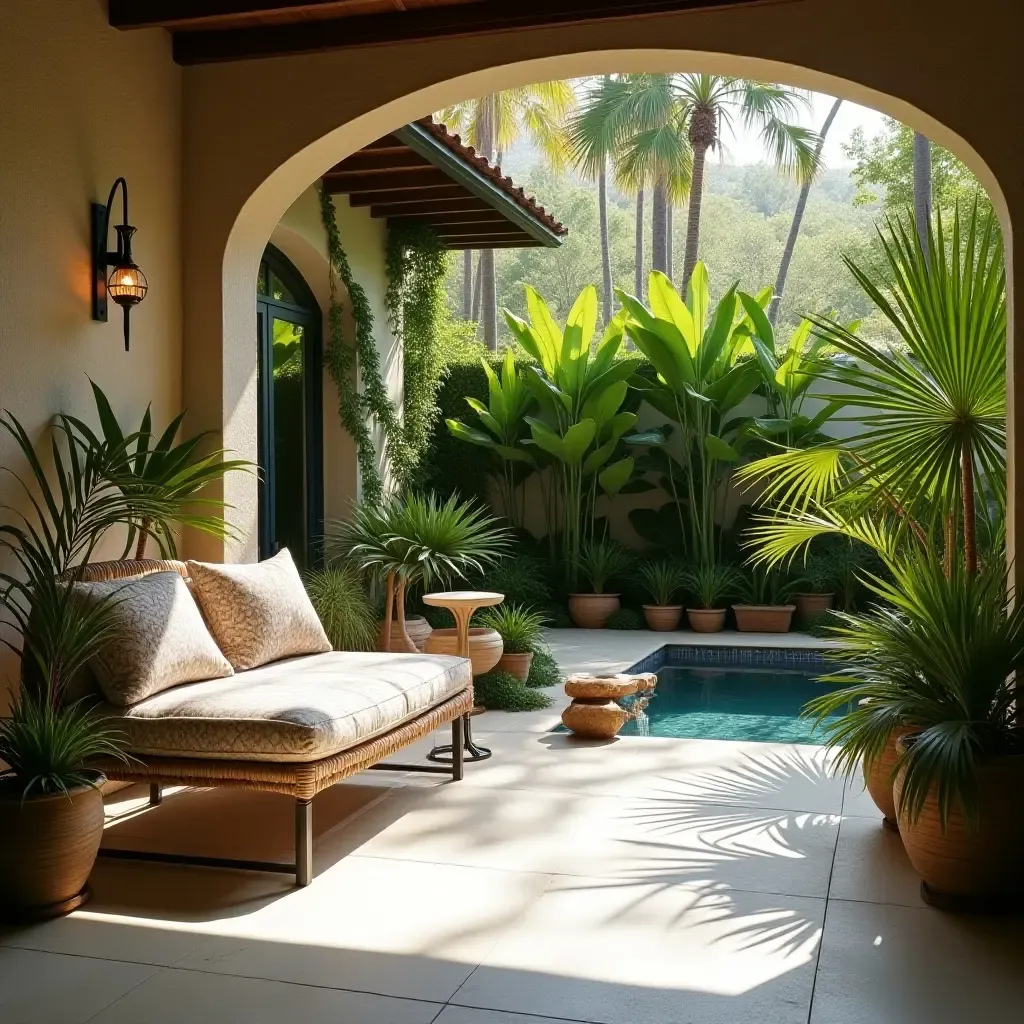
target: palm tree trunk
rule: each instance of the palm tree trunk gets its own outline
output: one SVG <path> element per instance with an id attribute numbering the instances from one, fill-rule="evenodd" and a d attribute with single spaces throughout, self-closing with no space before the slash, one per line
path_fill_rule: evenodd
<path id="1" fill-rule="evenodd" d="M 404 610 L 405 606 L 404 598 L 406 586 L 405 578 L 400 576 L 396 592 L 396 610 L 401 643 L 406 653 L 418 653 L 418 650 L 408 634 L 406 629 L 405 614 Z"/>
<path id="2" fill-rule="evenodd" d="M 776 324 L 787 277 L 795 246 L 802 222 L 812 182 L 808 180 L 801 187 L 789 233 L 782 257 L 773 295 L 769 308 L 768 316 L 772 326 Z M 831 108 L 821 128 L 815 154 L 815 163 L 819 161 L 826 136 L 836 116 L 843 101 L 837 98 Z"/>
<path id="3" fill-rule="evenodd" d="M 666 223 L 666 190 L 664 185 L 660 183 L 655 183 L 652 195 L 652 269 L 663 273 L 667 270 Z"/>
<path id="4" fill-rule="evenodd" d="M 975 489 L 973 459 L 969 444 L 965 442 L 961 454 L 964 544 L 965 567 L 968 573 L 975 573 L 978 567 L 976 533 Z"/>
<path id="5" fill-rule="evenodd" d="M 473 312 L 473 251 L 467 248 L 463 254 L 462 295 L 462 320 L 471 320 Z"/>
<path id="6" fill-rule="evenodd" d="M 673 234 L 674 228 L 674 205 L 671 197 L 668 197 L 666 205 L 666 273 L 670 280 L 674 277 L 674 258 L 673 254 L 674 244 Z"/>
<path id="7" fill-rule="evenodd" d="M 381 649 L 385 652 L 391 652 L 391 633 L 393 617 L 395 572 L 389 572 L 386 578 L 386 591 L 384 620 L 381 641 Z"/>
<path id="8" fill-rule="evenodd" d="M 482 256 L 482 251 L 477 256 L 476 272 L 474 278 L 471 319 L 479 325 L 481 315 L 482 273 L 483 275 Z"/>
<path id="9" fill-rule="evenodd" d="M 602 162 L 598 178 L 598 192 L 599 218 L 603 289 L 602 300 L 603 321 L 606 325 L 612 317 L 612 278 L 610 257 L 608 223 L 607 194 L 607 169 L 606 162 Z"/>
<path id="10" fill-rule="evenodd" d="M 145 550 L 149 535 L 150 529 L 152 523 L 150 517 L 144 517 L 141 521 L 138 528 L 139 535 L 135 553 L 135 559 L 138 560 L 144 558 Z"/>
<path id="11" fill-rule="evenodd" d="M 913 153 L 913 190 L 915 223 L 922 248 L 927 258 L 930 254 L 929 249 L 929 231 L 932 209 L 932 184 L 930 142 L 923 134 L 916 132 L 914 136 Z"/>
<path id="12" fill-rule="evenodd" d="M 481 298 L 480 321 L 482 329 L 484 343 L 490 351 L 496 351 L 497 347 L 496 292 L 494 261 L 494 249 L 485 249 L 480 251 L 479 262 L 482 271 L 481 276 Z"/>
<path id="13" fill-rule="evenodd" d="M 642 299 L 644 290 L 644 191 L 641 187 L 637 194 L 635 224 L 635 297 Z"/>
<path id="14" fill-rule="evenodd" d="M 687 226 L 687 231 L 681 287 L 684 295 L 698 258 L 698 254 L 704 173 L 707 149 L 698 145 L 693 150 Z"/>

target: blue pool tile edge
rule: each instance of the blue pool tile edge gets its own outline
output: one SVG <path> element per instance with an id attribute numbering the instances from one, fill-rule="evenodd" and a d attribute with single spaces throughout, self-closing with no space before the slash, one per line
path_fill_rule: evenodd
<path id="1" fill-rule="evenodd" d="M 680 665 L 744 665 L 764 667 L 785 667 L 823 669 L 833 666 L 822 650 L 786 648 L 685 645 L 671 644 L 659 648 L 627 668 L 626 673 L 656 672 L 665 666 Z"/>

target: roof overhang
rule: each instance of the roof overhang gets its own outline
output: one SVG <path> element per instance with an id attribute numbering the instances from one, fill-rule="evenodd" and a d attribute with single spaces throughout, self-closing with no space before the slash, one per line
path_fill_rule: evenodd
<path id="1" fill-rule="evenodd" d="M 499 171 L 444 128 L 427 119 L 407 125 L 363 148 L 330 169 L 323 177 L 324 187 L 333 194 L 345 194 L 354 207 L 369 207 L 370 216 L 390 221 L 419 222 L 431 225 L 446 248 L 465 249 L 560 246 L 568 230 Z"/>

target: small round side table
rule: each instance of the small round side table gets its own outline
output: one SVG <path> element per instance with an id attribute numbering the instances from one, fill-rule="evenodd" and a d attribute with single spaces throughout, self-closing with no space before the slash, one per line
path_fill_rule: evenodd
<path id="1" fill-rule="evenodd" d="M 425 594 L 422 599 L 425 605 L 447 608 L 453 615 L 456 622 L 458 656 L 469 659 L 469 621 L 478 608 L 496 605 L 504 601 L 504 595 L 496 592 L 454 591 Z M 464 761 L 480 761 L 491 757 L 491 751 L 474 743 L 471 730 L 471 719 L 467 717 L 464 730 Z M 453 754 L 451 743 L 439 746 L 435 746 L 427 756 L 432 762 L 451 763 Z"/>

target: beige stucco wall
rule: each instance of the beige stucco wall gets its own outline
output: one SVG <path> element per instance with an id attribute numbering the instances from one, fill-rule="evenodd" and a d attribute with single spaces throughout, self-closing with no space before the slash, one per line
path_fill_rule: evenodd
<path id="1" fill-rule="evenodd" d="M 147 403 L 152 401 L 155 420 L 163 424 L 180 409 L 182 346 L 180 219 L 181 119 L 181 70 L 171 62 L 169 40 L 159 33 L 128 36 L 108 28 L 104 5 L 95 0 L 4 0 L 0 17 L 0 405 L 22 421 L 32 437 L 42 441 L 53 413 L 64 410 L 91 418 L 93 406 L 87 376 L 99 382 L 124 422 L 138 424 Z M 150 294 L 132 316 L 132 351 L 124 353 L 120 310 L 113 306 L 108 323 L 94 323 L 90 317 L 89 202 L 104 201 L 115 178 L 121 174 L 129 181 L 131 218 L 139 229 L 135 256 L 150 280 Z M 0 438 L 0 466 L 22 472 L 20 458 L 4 433 Z M 0 654 L 0 706 L 13 663 L 9 655 Z M 0 475 L 0 503 L 19 499 L 10 477 Z M 1 552 L 0 565 L 10 566 Z"/>
<path id="2" fill-rule="evenodd" d="M 401 409 L 402 397 L 402 366 L 401 347 L 389 328 L 385 300 L 387 281 L 385 258 L 386 228 L 383 220 L 373 220 L 366 208 L 351 208 L 345 196 L 336 196 L 335 206 L 338 229 L 356 281 L 364 288 L 374 319 L 374 338 L 384 380 L 391 400 Z M 287 209 L 269 238 L 292 262 L 312 289 L 323 314 L 323 336 L 325 353 L 330 340 L 328 319 L 330 290 L 326 240 L 316 188 L 311 186 Z M 342 427 L 338 411 L 338 393 L 325 368 L 323 402 L 324 521 L 346 518 L 351 505 L 361 494 L 354 442 Z M 344 284 L 337 282 L 338 294 L 345 310 L 344 329 L 346 343 L 353 344 L 354 328 Z M 375 437 L 379 470 L 386 481 L 388 476 L 383 440 L 378 431 Z M 255 535 L 246 539 L 251 547 L 256 542 Z"/>

